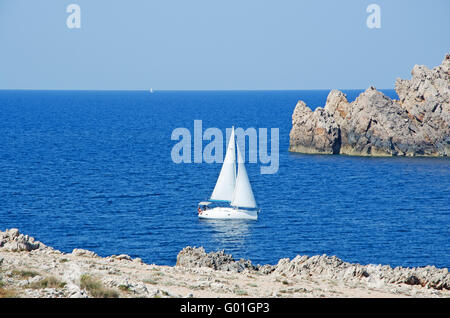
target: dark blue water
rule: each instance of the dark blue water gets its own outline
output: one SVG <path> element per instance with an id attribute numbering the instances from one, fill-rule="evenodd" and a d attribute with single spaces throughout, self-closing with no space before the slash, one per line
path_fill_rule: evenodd
<path id="1" fill-rule="evenodd" d="M 15 227 L 39 240 L 64 252 L 69 252 L 74 248 L 88 248 L 103 256 L 124 253 L 151 263 L 174 265 L 178 251 L 188 245 L 205 247 L 207 251 L 223 249 L 237 258 L 249 258 L 255 263 L 275 263 L 281 258 L 304 254 L 332 254 L 351 262 L 414 266 L 431 264 L 441 267 L 450 267 L 450 160 L 441 158 L 366 158 L 342 156 L 302 155 L 287 152 L 292 113 L 298 99 L 304 99 L 311 108 L 324 105 L 328 91 L 190 92 L 84 92 L 0 91 L 0 230 Z M 256 198 L 262 210 L 258 221 L 199 221 L 196 212 L 197 202 L 210 196 L 220 169 L 220 164 L 174 164 L 169 153 L 176 141 L 171 141 L 172 129 L 179 127 L 193 128 L 194 119 L 203 119 L 203 127 L 280 128 L 280 168 L 276 175 L 260 175 L 260 164 L 246 164 Z M 351 101 L 361 91 L 346 91 Z M 395 91 L 384 91 L 393 98 Z"/>

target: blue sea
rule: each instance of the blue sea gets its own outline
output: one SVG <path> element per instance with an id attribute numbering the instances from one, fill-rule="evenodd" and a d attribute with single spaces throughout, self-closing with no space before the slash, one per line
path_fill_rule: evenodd
<path id="1" fill-rule="evenodd" d="M 305 91 L 157 91 L 153 93 L 141 91 L 0 91 L 0 230 L 13 227 L 63 252 L 70 252 L 75 248 L 90 249 L 102 256 L 125 253 L 149 263 L 174 266 L 179 251 L 186 246 L 203 246 L 208 251 L 224 250 L 237 258 L 246 258 L 257 264 L 276 264 L 280 258 L 321 254 L 333 255 L 350 262 L 412 266 L 434 265 L 440 267 L 450 267 L 450 160 L 445 158 L 370 158 L 333 155 L 302 155 L 288 152 L 292 113 L 298 100 L 303 100 L 313 109 L 324 105 L 329 91 L 325 90 Z M 196 211 L 198 202 L 210 196 L 221 168 L 221 164 L 175 164 L 171 158 L 171 151 L 176 142 L 171 140 L 172 131 L 181 126 L 192 131 L 195 119 L 202 120 L 203 128 L 216 127 L 224 130 L 229 127 L 279 128 L 280 144 L 280 164 L 278 174 L 261 175 L 259 163 L 246 165 L 256 199 L 261 209 L 258 221 L 200 221 Z M 347 98 L 352 101 L 362 90 L 346 90 Z M 395 97 L 395 91 L 383 90 L 386 95 Z"/>

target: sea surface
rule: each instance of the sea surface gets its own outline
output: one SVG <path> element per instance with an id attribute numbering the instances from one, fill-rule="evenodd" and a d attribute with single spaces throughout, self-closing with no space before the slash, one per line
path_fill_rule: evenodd
<path id="1" fill-rule="evenodd" d="M 224 250 L 237 258 L 247 258 L 256 264 L 276 264 L 280 258 L 321 254 L 335 255 L 348 262 L 383 264 L 394 266 L 450 266 L 450 158 L 370 158 L 333 155 L 302 155 L 288 152 L 292 113 L 298 100 L 303 100 L 313 109 L 324 105 L 329 91 L 325 90 L 306 91 L 157 91 L 153 93 L 141 91 L 0 91 L 0 230 L 13 227 L 63 252 L 70 252 L 75 248 L 90 249 L 102 256 L 123 253 L 142 258 L 147 263 L 174 265 L 179 251 L 186 246 L 203 246 L 208 251 Z M 258 221 L 202 221 L 197 218 L 197 202 L 209 198 L 222 165 L 205 163 L 175 164 L 171 158 L 171 150 L 177 141 L 171 140 L 172 131 L 180 126 L 192 131 L 195 119 L 202 120 L 203 128 L 216 127 L 224 130 L 229 127 L 279 128 L 279 172 L 271 175 L 260 175 L 260 162 L 246 165 L 255 196 L 261 210 Z M 350 101 L 356 97 L 362 90 L 344 90 Z M 395 90 L 383 90 L 387 96 L 396 97 Z"/>

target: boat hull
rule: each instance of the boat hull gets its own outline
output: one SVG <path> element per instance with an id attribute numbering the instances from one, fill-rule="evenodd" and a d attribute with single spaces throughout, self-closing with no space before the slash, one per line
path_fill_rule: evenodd
<path id="1" fill-rule="evenodd" d="M 215 207 L 217 208 L 208 209 L 198 214 L 198 217 L 202 219 L 240 219 L 253 220 L 257 220 L 258 216 L 258 211 L 254 210 L 248 210 L 235 208 L 221 207 Z"/>

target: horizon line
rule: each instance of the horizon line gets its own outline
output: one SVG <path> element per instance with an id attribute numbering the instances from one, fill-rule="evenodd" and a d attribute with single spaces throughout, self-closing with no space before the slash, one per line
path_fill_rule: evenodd
<path id="1" fill-rule="evenodd" d="M 164 91 L 168 92 L 173 91 L 187 91 L 185 92 L 194 91 L 192 92 L 199 91 L 291 91 L 326 90 L 333 90 L 335 89 L 343 91 L 344 90 L 365 90 L 369 88 L 321 88 L 299 89 L 156 89 L 152 88 L 153 93 L 156 91 Z M 73 92 L 80 91 L 105 92 L 124 91 L 135 92 L 150 92 L 150 89 L 41 89 L 19 88 L 0 88 L 0 91 L 75 91 Z M 395 90 L 395 88 L 376 88 L 374 89 L 381 90 Z"/>

